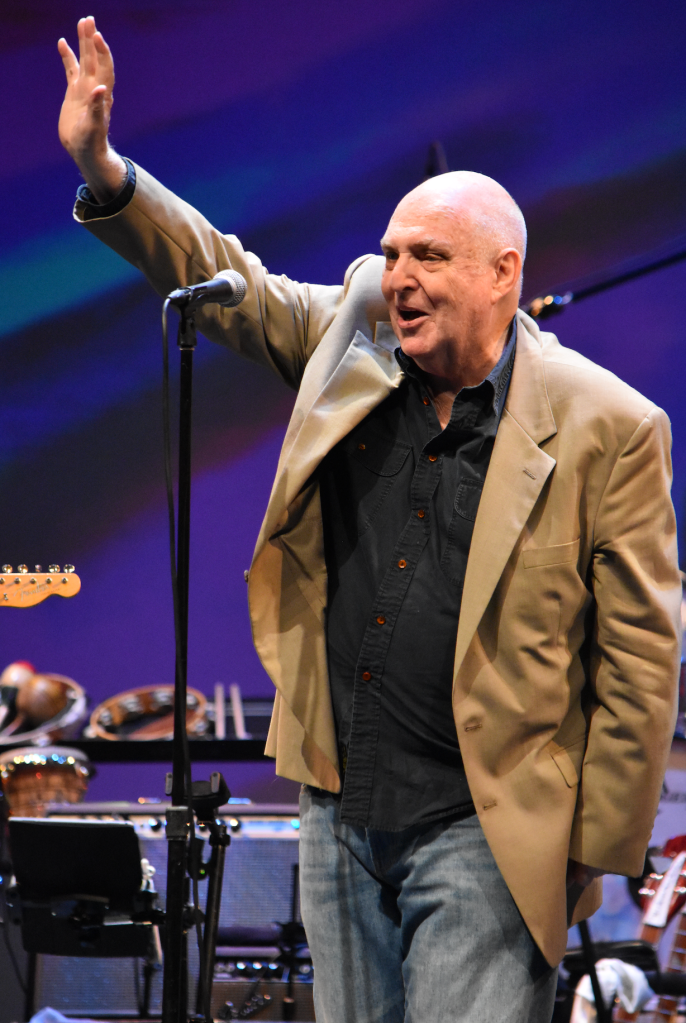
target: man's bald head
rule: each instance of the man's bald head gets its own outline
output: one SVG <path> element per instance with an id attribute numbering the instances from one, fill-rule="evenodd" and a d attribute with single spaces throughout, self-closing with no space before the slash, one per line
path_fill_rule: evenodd
<path id="1" fill-rule="evenodd" d="M 405 353 L 437 382 L 456 390 L 480 383 L 496 363 L 504 345 L 520 298 L 523 259 L 526 246 L 526 230 L 522 213 L 505 189 L 487 176 L 471 172 L 451 172 L 430 179 L 405 196 L 397 206 L 380 245 L 386 258 L 381 288 L 388 305 L 390 321 Z"/>
<path id="2" fill-rule="evenodd" d="M 459 222 L 473 245 L 473 256 L 480 262 L 491 262 L 503 249 L 514 248 L 525 261 L 527 234 L 523 214 L 508 192 L 496 181 L 485 175 L 469 171 L 454 171 L 432 177 L 415 188 L 400 201 L 393 216 L 443 214 Z"/>

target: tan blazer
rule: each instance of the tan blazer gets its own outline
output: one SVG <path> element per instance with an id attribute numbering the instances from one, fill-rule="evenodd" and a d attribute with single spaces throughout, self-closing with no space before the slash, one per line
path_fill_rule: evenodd
<path id="1" fill-rule="evenodd" d="M 670 430 L 665 413 L 613 375 L 561 345 L 523 312 L 518 313 L 517 357 L 474 528 L 456 644 L 453 695 L 455 722 L 471 791 L 491 849 L 526 922 L 548 961 L 555 964 L 564 954 L 568 917 L 565 871 L 568 857 L 610 872 L 639 875 L 653 823 L 674 722 L 681 587 L 677 570 L 674 514 L 670 499 Z M 278 691 L 266 750 L 280 775 L 336 792 L 340 782 L 325 651 L 326 578 L 319 493 L 315 472 L 323 456 L 403 380 L 380 288 L 382 257 L 365 256 L 348 270 L 343 288 L 305 285 L 272 275 L 233 236 L 223 236 L 196 212 L 139 168 L 134 200 L 116 217 L 87 221 L 90 230 L 142 270 L 160 294 L 208 278 L 229 265 L 247 277 L 249 295 L 235 311 L 209 306 L 197 318 L 202 333 L 275 370 L 298 394 L 250 572 L 249 603 L 255 646 Z M 575 920 L 594 911 L 601 902 L 601 886 L 595 882 L 577 901 Z"/>

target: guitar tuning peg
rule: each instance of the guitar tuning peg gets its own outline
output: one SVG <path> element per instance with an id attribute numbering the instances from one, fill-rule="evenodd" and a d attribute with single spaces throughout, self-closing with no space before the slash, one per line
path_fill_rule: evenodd
<path id="1" fill-rule="evenodd" d="M 42 566 L 40 565 L 35 565 L 34 567 L 34 571 L 37 573 L 42 573 Z"/>
<path id="2" fill-rule="evenodd" d="M 2 567 L 2 572 L 6 574 L 12 573 L 13 569 L 12 565 L 8 564 L 4 564 Z"/>
<path id="3" fill-rule="evenodd" d="M 28 573 L 28 566 L 24 564 L 20 564 L 18 567 L 17 571 L 22 574 L 24 574 Z"/>
<path id="4" fill-rule="evenodd" d="M 76 570 L 75 569 L 74 565 L 68 564 L 67 563 L 64 567 L 64 571 L 67 573 L 72 573 Z"/>
<path id="5" fill-rule="evenodd" d="M 60 566 L 56 564 L 53 564 L 49 565 L 49 572 L 54 573 L 59 573 L 60 571 Z"/>

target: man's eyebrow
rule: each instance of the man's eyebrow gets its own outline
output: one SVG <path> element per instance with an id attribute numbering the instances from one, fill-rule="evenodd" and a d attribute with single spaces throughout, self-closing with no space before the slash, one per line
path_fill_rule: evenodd
<path id="1" fill-rule="evenodd" d="M 445 242 L 432 236 L 428 236 L 415 240 L 408 245 L 409 251 L 420 251 L 434 248 L 445 252 L 449 250 L 449 245 Z M 395 249 L 396 247 L 393 243 L 387 240 L 384 236 L 380 241 L 380 246 L 382 250 L 389 249 Z"/>

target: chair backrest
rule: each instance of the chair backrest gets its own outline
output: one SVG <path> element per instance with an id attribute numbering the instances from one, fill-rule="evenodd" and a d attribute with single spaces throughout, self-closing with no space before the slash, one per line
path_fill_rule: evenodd
<path id="1" fill-rule="evenodd" d="M 10 844 L 13 868 L 20 889 L 23 893 L 45 898 L 52 898 L 77 894 L 119 900 L 132 898 L 140 889 L 142 881 L 139 843 L 134 827 L 130 822 L 57 820 L 14 817 L 9 819 Z"/>

